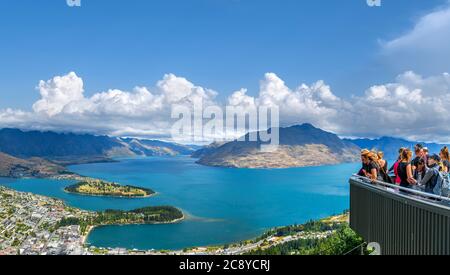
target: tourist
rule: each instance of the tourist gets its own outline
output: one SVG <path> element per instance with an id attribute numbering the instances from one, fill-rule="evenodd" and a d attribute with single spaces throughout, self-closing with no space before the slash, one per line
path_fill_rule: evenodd
<path id="1" fill-rule="evenodd" d="M 429 157 L 428 162 L 428 169 L 425 175 L 419 184 L 425 187 L 425 191 L 429 193 L 434 193 L 433 191 L 437 183 L 440 171 L 440 167 L 439 164 L 441 161 L 440 157 L 437 155 L 433 155 Z"/>
<path id="2" fill-rule="evenodd" d="M 381 177 L 384 182 L 388 183 L 392 183 L 392 179 L 390 177 L 388 173 L 388 163 L 385 159 L 384 161 L 384 153 L 380 151 L 377 154 L 378 160 L 378 164 L 380 168 Z"/>
<path id="3" fill-rule="evenodd" d="M 369 151 L 368 154 L 365 150 L 361 156 L 362 160 L 365 165 L 365 172 L 366 177 L 372 180 L 373 182 L 378 180 L 382 182 L 383 179 L 380 172 L 380 167 L 378 163 L 378 158 L 377 154 Z"/>
<path id="4" fill-rule="evenodd" d="M 402 155 L 403 151 L 407 148 L 403 148 L 403 147 L 399 149 L 399 155 L 397 160 L 389 170 L 388 173 L 393 172 L 395 176 L 394 175 L 394 180 L 395 184 L 400 185 L 401 181 L 401 180 L 398 174 L 398 167 L 400 163 L 402 158 Z"/>
<path id="5" fill-rule="evenodd" d="M 411 162 L 412 154 L 411 150 L 407 149 L 406 149 L 402 151 L 401 159 L 400 162 L 398 166 L 398 175 L 400 179 L 400 186 L 406 188 L 411 188 L 412 185 L 415 185 L 416 182 L 413 177 L 412 165 Z"/>
<path id="6" fill-rule="evenodd" d="M 423 158 L 419 160 L 417 164 L 417 167 L 413 174 L 413 178 L 414 178 L 419 187 L 423 187 L 422 184 L 422 180 L 425 176 L 428 170 L 427 166 L 425 165 L 425 161 Z"/>
<path id="7" fill-rule="evenodd" d="M 361 157 L 362 167 L 359 172 L 358 175 L 363 177 L 367 177 L 367 174 L 369 170 L 366 159 L 367 155 L 370 154 L 370 151 L 366 149 L 363 149 L 361 152 Z"/>
<path id="8" fill-rule="evenodd" d="M 447 146 L 443 147 L 440 152 L 440 157 L 442 161 L 443 166 L 442 169 L 444 173 L 449 173 L 450 171 L 450 157 L 449 150 Z"/>
<path id="9" fill-rule="evenodd" d="M 426 165 L 427 163 L 427 158 L 425 154 L 423 145 L 422 144 L 418 144 L 414 146 L 415 152 L 415 157 L 412 161 L 411 166 L 412 164 L 412 170 L 414 171 L 417 167 L 417 163 L 420 159 L 424 159 Z"/>

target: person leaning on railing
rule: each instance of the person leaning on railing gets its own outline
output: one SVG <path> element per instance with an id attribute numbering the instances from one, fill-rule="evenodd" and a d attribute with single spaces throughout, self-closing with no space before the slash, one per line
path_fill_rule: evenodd
<path id="1" fill-rule="evenodd" d="M 422 187 L 421 183 L 423 178 L 424 178 L 428 170 L 428 168 L 426 164 L 424 159 L 422 157 L 417 163 L 417 167 L 415 171 L 414 169 L 413 176 L 413 177 L 418 184 L 419 187 Z"/>
<path id="2" fill-rule="evenodd" d="M 428 157 L 426 153 L 422 144 L 418 144 L 416 145 L 415 146 L 415 157 L 412 161 L 411 163 L 412 165 L 412 170 L 414 171 L 417 167 L 417 163 L 420 159 L 424 159 L 425 161 L 425 165 L 429 164 L 427 159 Z"/>
<path id="3" fill-rule="evenodd" d="M 420 186 L 424 186 L 425 190 L 425 192 L 432 193 L 437 183 L 437 181 L 439 176 L 440 170 L 441 169 L 439 163 L 441 162 L 441 158 L 438 155 L 434 154 L 428 158 L 428 168 L 425 174 L 421 180 L 422 181 L 416 181 L 414 182 Z"/>
<path id="4" fill-rule="evenodd" d="M 433 154 L 432 156 L 422 154 L 424 148 L 418 145 L 416 147 L 416 158 L 412 162 L 412 151 L 407 148 L 401 148 L 399 151 L 400 154 L 398 159 L 388 172 L 395 172 L 395 177 L 391 179 L 386 171 L 387 166 L 387 162 L 384 161 L 382 152 L 372 152 L 366 149 L 361 151 L 361 155 L 362 167 L 357 175 L 370 179 L 373 183 L 382 182 L 399 185 L 404 188 L 409 188 L 428 193 L 443 196 L 450 197 L 450 155 L 449 150 L 446 146 L 440 151 L 440 155 Z"/>
<path id="5" fill-rule="evenodd" d="M 369 169 L 367 164 L 367 160 L 366 156 L 370 153 L 370 151 L 366 149 L 362 149 L 364 150 L 361 150 L 361 155 L 360 153 L 361 159 L 362 167 L 358 173 L 358 175 L 363 177 L 367 177 Z"/>
<path id="6" fill-rule="evenodd" d="M 366 177 L 370 179 L 374 182 L 378 180 L 383 182 L 383 178 L 382 175 L 380 171 L 380 166 L 378 163 L 378 159 L 379 161 L 377 154 L 368 150 L 365 149 L 361 151 L 361 159 L 363 167 L 362 168 L 359 173 L 359 175 Z"/>
<path id="7" fill-rule="evenodd" d="M 411 188 L 413 184 L 415 186 L 416 182 L 413 177 L 413 173 L 411 161 L 412 157 L 412 152 L 410 149 L 406 149 L 402 151 L 401 158 L 400 162 L 398 166 L 398 175 L 400 179 L 400 186 L 406 188 Z"/>
<path id="8" fill-rule="evenodd" d="M 389 177 L 388 166 L 388 161 L 384 159 L 384 154 L 382 151 L 378 151 L 376 154 L 378 158 L 379 171 L 381 175 L 382 181 L 386 182 L 387 183 L 393 184 L 394 182 L 390 176 Z"/>
<path id="9" fill-rule="evenodd" d="M 401 181 L 401 180 L 398 174 L 398 167 L 400 163 L 402 158 L 402 155 L 403 151 L 407 148 L 401 147 L 398 152 L 398 156 L 397 160 L 389 170 L 388 173 L 389 173 L 393 172 L 395 176 L 394 176 L 393 180 L 396 185 L 400 185 Z"/>

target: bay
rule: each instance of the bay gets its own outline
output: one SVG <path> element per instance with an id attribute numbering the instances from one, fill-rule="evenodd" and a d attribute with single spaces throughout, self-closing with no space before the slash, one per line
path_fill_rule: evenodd
<path id="1" fill-rule="evenodd" d="M 159 193 L 155 197 L 135 199 L 96 197 L 83 196 L 65 193 L 63 189 L 73 181 L 58 181 L 42 179 L 0 179 L 0 184 L 16 190 L 63 199 L 68 205 L 88 210 L 101 211 L 107 209 L 129 210 L 145 206 L 170 205 L 182 209 L 187 215 L 187 219 L 181 223 L 162 225 L 143 225 L 107 226 L 94 229 L 88 237 L 88 243 L 100 247 L 121 247 L 131 249 L 170 249 L 170 250 L 210 245 L 220 245 L 254 238 L 269 228 L 294 224 L 300 224 L 312 219 L 317 219 L 340 213 L 349 208 L 349 190 L 348 177 L 359 169 L 360 164 L 345 164 L 330 166 L 283 169 L 232 169 L 201 166 L 189 157 L 155 157 L 145 158 L 120 159 L 119 162 L 79 165 L 68 167 L 72 171 L 83 175 L 120 183 L 150 188 Z"/>

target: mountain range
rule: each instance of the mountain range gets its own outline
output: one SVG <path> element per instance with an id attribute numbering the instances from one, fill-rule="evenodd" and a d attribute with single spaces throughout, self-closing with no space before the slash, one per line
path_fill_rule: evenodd
<path id="1" fill-rule="evenodd" d="M 164 156 L 189 155 L 193 153 L 198 147 L 177 144 L 155 140 L 146 140 L 82 134 L 33 131 L 24 131 L 16 129 L 0 129 L 0 151 L 13 157 L 25 159 L 33 157 L 37 157 L 46 159 L 58 164 L 63 165 L 98 162 L 109 161 L 115 157 L 142 156 Z"/>
<path id="2" fill-rule="evenodd" d="M 354 143 L 356 145 L 361 148 L 365 148 L 371 150 L 383 151 L 385 155 L 385 159 L 392 160 L 397 159 L 399 149 L 403 147 L 408 148 L 413 150 L 414 146 L 419 143 L 428 148 L 430 153 L 434 153 L 438 154 L 443 147 L 448 145 L 443 144 L 433 143 L 429 143 L 409 141 L 404 139 L 399 138 L 387 137 L 383 137 L 376 139 L 344 139 L 348 142 Z"/>
<path id="3" fill-rule="evenodd" d="M 209 166 L 240 168 L 282 168 L 326 165 L 359 161 L 359 153 L 361 148 L 381 150 L 385 153 L 385 158 L 389 160 L 396 159 L 399 147 L 406 147 L 411 148 L 418 143 L 397 138 L 385 137 L 377 139 L 342 139 L 332 133 L 324 131 L 309 124 L 304 124 L 279 129 L 280 143 L 276 151 L 262 152 L 261 147 L 265 143 L 258 141 L 249 141 L 250 133 L 243 138 L 247 141 L 237 141 L 217 143 L 202 147 L 190 145 L 184 145 L 156 140 L 151 140 L 82 134 L 33 131 L 25 131 L 17 129 L 0 129 L 0 176 L 17 177 L 43 177 L 68 173 L 65 166 L 73 164 L 114 161 L 116 157 L 151 156 L 166 156 L 189 155 L 198 159 L 197 163 Z M 445 145 L 433 143 L 422 143 L 432 151 L 437 153 Z M 255 133 L 259 139 L 260 133 Z"/>
<path id="4" fill-rule="evenodd" d="M 309 124 L 305 124 L 284 128 L 279 128 L 280 143 L 275 151 L 267 152 L 262 151 L 261 146 L 265 144 L 259 140 L 261 132 L 256 133 L 258 137 L 258 141 L 249 141 L 250 134 L 245 135 L 245 141 L 234 141 L 221 145 L 214 144 L 197 155 L 199 158 L 198 163 L 203 165 L 223 167 L 240 168 L 282 168 L 327 165 L 336 164 L 346 162 L 355 162 L 359 160 L 360 148 L 352 142 L 340 139 L 337 135 L 324 131 Z"/>

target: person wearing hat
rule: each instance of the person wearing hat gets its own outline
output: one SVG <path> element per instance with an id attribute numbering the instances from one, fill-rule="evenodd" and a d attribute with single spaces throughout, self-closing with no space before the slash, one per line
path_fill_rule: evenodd
<path id="1" fill-rule="evenodd" d="M 425 191 L 429 193 L 433 193 L 434 188 L 435 188 L 440 171 L 441 168 L 439 164 L 441 162 L 441 158 L 438 155 L 434 154 L 428 158 L 428 169 L 425 175 L 419 184 L 425 187 Z"/>
<path id="2" fill-rule="evenodd" d="M 358 175 L 363 177 L 367 177 L 370 170 L 368 166 L 367 160 L 367 156 L 372 152 L 368 151 L 370 150 L 364 149 L 362 150 L 361 151 L 361 157 L 362 167 L 359 172 Z"/>

